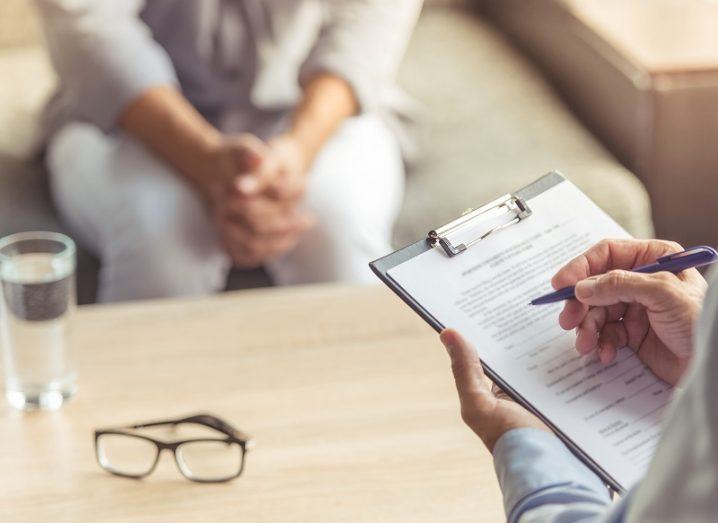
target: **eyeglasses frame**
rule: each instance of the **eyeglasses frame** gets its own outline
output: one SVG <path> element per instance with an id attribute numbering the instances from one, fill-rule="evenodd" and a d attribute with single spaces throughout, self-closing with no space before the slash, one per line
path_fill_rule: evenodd
<path id="1" fill-rule="evenodd" d="M 157 466 L 162 452 L 167 449 L 172 453 L 176 464 L 182 476 L 191 481 L 201 483 L 222 483 L 230 481 L 240 476 L 244 470 L 246 453 L 255 446 L 251 437 L 235 428 L 223 420 L 211 414 L 203 413 L 183 418 L 153 421 L 121 427 L 95 430 L 94 435 L 95 456 L 100 467 L 104 470 L 114 475 L 131 479 L 142 479 L 152 474 Z M 188 476 L 183 469 L 176 451 L 181 445 L 194 442 L 223 442 L 228 444 L 237 443 L 241 450 L 241 461 L 239 469 L 235 475 L 218 479 L 201 479 Z M 100 457 L 99 439 L 104 435 L 118 435 L 142 439 L 153 443 L 157 450 L 154 462 L 147 472 L 140 474 L 129 474 L 113 470 L 104 465 Z M 185 423 L 201 425 L 215 430 L 225 435 L 225 438 L 215 438 L 207 437 L 168 441 L 164 441 L 141 434 L 132 433 L 128 431 L 166 425 L 174 426 Z"/>

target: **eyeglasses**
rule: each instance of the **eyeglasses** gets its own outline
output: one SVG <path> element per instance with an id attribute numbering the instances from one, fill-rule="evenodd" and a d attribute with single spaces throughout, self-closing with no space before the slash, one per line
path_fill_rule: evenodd
<path id="1" fill-rule="evenodd" d="M 178 419 L 149 422 L 125 427 L 95 431 L 95 450 L 98 463 L 104 470 L 119 476 L 137 479 L 144 478 L 153 472 L 159 460 L 160 454 L 165 449 L 173 453 L 177 466 L 184 477 L 192 481 L 206 483 L 226 482 L 236 478 L 243 473 L 245 454 L 253 445 L 252 439 L 216 416 L 206 414 L 200 414 L 189 417 Z M 221 433 L 224 437 L 207 437 L 168 441 L 163 441 L 133 432 L 140 429 L 167 426 L 173 428 L 183 424 L 200 425 Z"/>

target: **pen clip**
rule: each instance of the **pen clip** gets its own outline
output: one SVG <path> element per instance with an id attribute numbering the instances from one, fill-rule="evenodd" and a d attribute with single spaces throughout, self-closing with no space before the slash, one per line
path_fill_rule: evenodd
<path id="1" fill-rule="evenodd" d="M 663 256 L 657 259 L 657 264 L 664 264 L 679 259 L 688 259 L 693 264 L 701 265 L 709 263 L 718 258 L 718 252 L 710 246 L 698 246 L 683 251 Z"/>

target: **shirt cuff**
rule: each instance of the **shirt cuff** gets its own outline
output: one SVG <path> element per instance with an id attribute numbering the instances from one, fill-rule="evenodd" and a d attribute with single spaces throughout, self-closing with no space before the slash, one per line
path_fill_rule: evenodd
<path id="1" fill-rule="evenodd" d="M 611 503 L 608 489 L 598 477 L 572 454 L 559 438 L 549 432 L 532 428 L 513 429 L 505 434 L 495 444 L 493 452 L 495 470 L 503 493 L 505 510 L 509 521 L 516 521 L 522 513 L 543 503 L 562 501 L 587 501 L 605 505 Z M 572 494 L 572 500 L 561 494 L 569 490 Z M 549 498 L 543 499 L 547 493 Z"/>

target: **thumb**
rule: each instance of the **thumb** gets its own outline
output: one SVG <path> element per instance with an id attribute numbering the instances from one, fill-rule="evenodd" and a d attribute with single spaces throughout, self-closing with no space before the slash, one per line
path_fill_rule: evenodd
<path id="1" fill-rule="evenodd" d="M 575 289 L 576 298 L 582 303 L 592 306 L 606 306 L 619 303 L 638 303 L 650 309 L 654 308 L 660 304 L 670 300 L 673 296 L 673 288 L 669 280 L 674 277 L 668 273 L 645 274 L 622 270 L 613 270 L 603 275 L 583 280 L 577 283 Z"/>
<path id="2" fill-rule="evenodd" d="M 237 177 L 236 182 L 236 187 L 239 192 L 245 196 L 253 196 L 263 193 L 273 186 L 280 175 L 279 167 L 276 161 L 270 156 L 264 156 L 261 161 L 257 169 Z"/>
<path id="3" fill-rule="evenodd" d="M 249 172 L 259 169 L 265 155 L 263 144 L 250 142 L 242 145 L 244 146 L 237 152 L 237 161 L 244 171 Z"/>
<path id="4" fill-rule="evenodd" d="M 440 333 L 440 339 L 446 348 L 451 360 L 452 370 L 458 392 L 463 405 L 469 399 L 473 402 L 487 394 L 491 396 L 477 351 L 456 330 L 446 329 Z"/>
<path id="5" fill-rule="evenodd" d="M 266 144 L 254 136 L 243 135 L 237 142 L 237 147 L 235 150 L 235 161 L 238 171 L 234 184 L 236 189 L 242 194 L 246 196 L 254 195 L 263 191 L 269 183 L 268 179 L 274 174 L 273 163 L 270 156 L 270 151 Z"/>
<path id="6" fill-rule="evenodd" d="M 272 186 L 270 191 L 272 196 L 277 199 L 285 201 L 297 201 L 304 193 L 307 182 L 305 175 L 295 171 L 293 172 L 288 172 L 282 179 L 282 183 L 276 183 Z"/>

